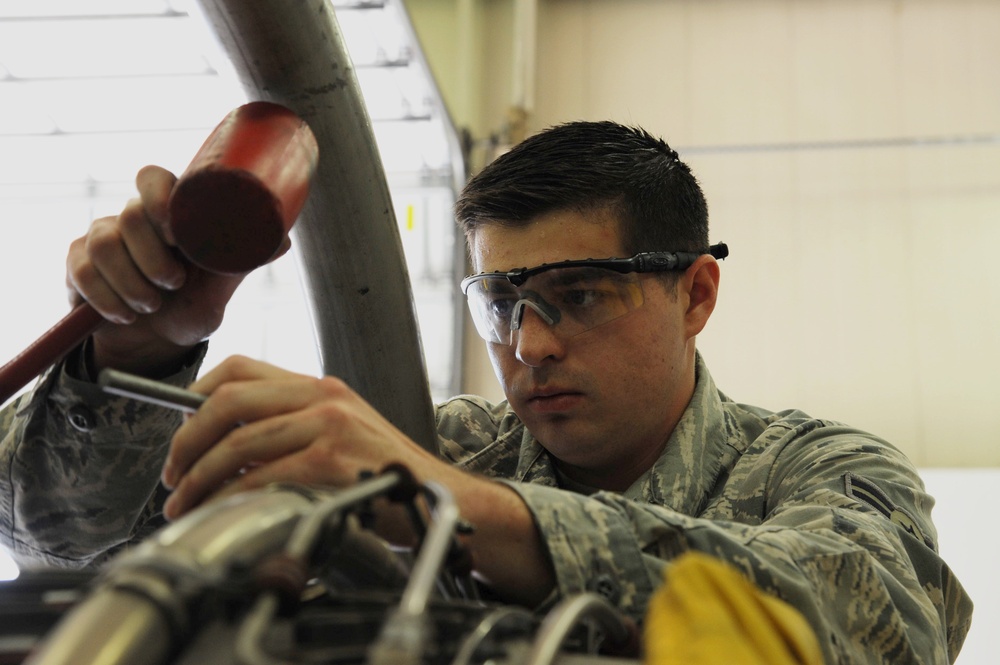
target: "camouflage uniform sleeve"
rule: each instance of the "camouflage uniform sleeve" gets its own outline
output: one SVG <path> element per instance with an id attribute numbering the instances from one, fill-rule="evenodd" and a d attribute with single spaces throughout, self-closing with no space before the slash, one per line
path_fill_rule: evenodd
<path id="1" fill-rule="evenodd" d="M 642 621 L 650 596 L 661 580 L 664 566 L 683 552 L 693 550 L 711 554 L 740 568 L 757 586 L 798 607 L 817 633 L 827 663 L 953 663 L 969 626 L 972 603 L 936 551 L 929 513 L 932 502 L 923 492 L 922 483 L 901 454 L 869 437 L 820 430 L 773 443 L 776 454 L 761 456 L 742 479 L 730 478 L 725 489 L 693 517 L 667 507 L 628 499 L 617 494 L 599 493 L 588 497 L 547 487 L 510 483 L 531 508 L 556 572 L 559 597 L 587 590 L 601 593 L 638 621 Z"/>
<path id="2" fill-rule="evenodd" d="M 78 568 L 102 562 L 118 550 L 164 524 L 158 510 L 165 496 L 159 485 L 159 475 L 172 432 L 180 425 L 181 415 L 169 409 L 106 395 L 92 382 L 74 377 L 86 375 L 77 351 L 42 377 L 34 388 L 0 411 L 0 542 L 22 568 L 45 566 Z M 166 380 L 179 386 L 191 382 L 204 356 L 203 344 L 183 371 Z"/>

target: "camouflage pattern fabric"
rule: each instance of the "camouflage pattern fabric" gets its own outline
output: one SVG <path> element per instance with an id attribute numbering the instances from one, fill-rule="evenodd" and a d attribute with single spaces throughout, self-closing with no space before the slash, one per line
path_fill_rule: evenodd
<path id="1" fill-rule="evenodd" d="M 511 485 L 524 498 L 533 513 L 556 572 L 558 587 L 539 610 L 551 607 L 560 597 L 586 590 L 599 592 L 640 622 L 666 565 L 685 551 L 702 551 L 737 566 L 759 587 L 800 609 L 817 634 L 827 663 L 945 663 L 955 659 L 971 622 L 972 602 L 937 553 L 935 531 L 929 515 L 933 503 L 913 467 L 896 448 L 869 434 L 794 411 L 775 413 L 732 402 L 718 391 L 699 355 L 696 393 L 658 462 L 625 493 L 565 491 L 549 456 L 505 403 L 494 405 L 473 397 L 456 397 L 437 408 L 442 456 L 469 470 Z M 105 395 L 84 377 L 79 359 L 71 358 L 42 379 L 36 389 L 0 411 L 0 541 L 22 566 L 45 565 L 80 567 L 100 563 L 163 524 L 159 511 L 165 494 L 157 481 L 170 436 L 181 420 L 177 412 Z M 169 381 L 181 386 L 192 380 L 200 360 Z"/>
<path id="2" fill-rule="evenodd" d="M 104 394 L 87 376 L 79 349 L 37 381 L 35 388 L 8 404 L 0 414 L 0 541 L 22 569 L 51 566 L 77 568 L 100 563 L 165 524 L 160 510 L 167 494 L 158 481 L 172 432 L 180 425 L 182 416 L 174 410 Z M 193 380 L 207 347 L 202 345 L 189 367 L 167 380 L 175 385 L 186 385 Z"/>
<path id="3" fill-rule="evenodd" d="M 559 489 L 559 477 L 548 455 L 504 402 L 496 406 L 474 397 L 458 397 L 439 407 L 438 420 L 444 455 L 466 469 L 509 483 L 527 502 L 541 531 L 557 576 L 558 590 L 548 601 L 585 590 L 601 593 L 638 621 L 643 619 L 652 593 L 663 578 L 663 568 L 685 551 L 702 551 L 738 567 L 759 587 L 798 608 L 814 628 L 829 664 L 954 662 L 970 625 L 973 603 L 938 553 L 930 513 L 933 502 L 906 456 L 885 441 L 839 423 L 814 419 L 798 411 L 775 413 L 732 402 L 718 390 L 699 355 L 695 394 L 657 463 L 623 494 L 596 492 L 588 495 Z"/>

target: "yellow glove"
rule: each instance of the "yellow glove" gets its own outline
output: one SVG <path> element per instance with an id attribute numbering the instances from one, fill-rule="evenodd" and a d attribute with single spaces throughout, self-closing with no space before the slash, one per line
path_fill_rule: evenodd
<path id="1" fill-rule="evenodd" d="M 822 665 L 823 661 L 819 645 L 811 627 L 797 610 L 780 599 L 764 593 L 730 565 L 702 553 L 690 552 L 683 555 L 665 569 L 664 584 L 652 597 L 645 620 L 644 635 L 644 665 Z"/>

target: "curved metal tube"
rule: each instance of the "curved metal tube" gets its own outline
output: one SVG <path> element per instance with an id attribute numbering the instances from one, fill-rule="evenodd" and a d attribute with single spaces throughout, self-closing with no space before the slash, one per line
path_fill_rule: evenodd
<path id="1" fill-rule="evenodd" d="M 630 628 L 626 623 L 622 614 L 602 596 L 594 593 L 586 592 L 569 597 L 560 602 L 546 617 L 533 643 L 531 651 L 523 662 L 527 665 L 550 665 L 555 662 L 564 641 L 573 629 L 584 619 L 592 619 L 603 628 L 614 643 L 623 643 L 628 641 Z"/>
<path id="2" fill-rule="evenodd" d="M 436 453 L 437 435 L 408 274 L 388 186 L 358 82 L 330 3 L 311 0 L 198 0 L 202 10 L 232 62 L 249 97 L 280 103 L 295 111 L 312 129 L 320 146 L 320 160 L 309 201 L 292 232 L 312 304 L 312 315 L 325 373 L 341 377 L 395 425 L 424 448 Z"/>
<path id="3" fill-rule="evenodd" d="M 451 665 L 471 665 L 476 651 L 492 632 L 498 631 L 498 627 L 505 623 L 513 625 L 517 632 L 528 634 L 533 625 L 534 615 L 527 609 L 514 606 L 503 606 L 486 615 L 475 629 L 465 636 L 453 660 Z"/>
<path id="4" fill-rule="evenodd" d="M 117 559 L 97 588 L 65 617 L 46 638 L 44 646 L 27 661 L 30 665 L 161 665 L 176 646 L 175 639 L 188 628 L 188 594 L 195 595 L 205 587 L 221 584 L 229 572 L 229 567 L 236 558 L 252 555 L 258 557 L 282 548 L 299 520 L 312 509 L 314 501 L 301 491 L 273 489 L 240 495 L 205 506 L 160 531 L 133 551 Z"/>
<path id="5" fill-rule="evenodd" d="M 451 492 L 443 486 L 429 481 L 426 486 L 435 497 L 434 519 L 423 540 L 407 586 L 396 609 L 388 616 L 376 641 L 369 646 L 367 664 L 372 665 L 418 665 L 422 662 L 426 647 L 432 636 L 428 614 L 428 606 L 438 574 L 442 570 L 454 537 L 460 514 Z"/>
<path id="6" fill-rule="evenodd" d="M 380 562 L 388 573 L 399 573 L 405 579 L 406 573 L 386 563 L 387 559 L 376 554 L 378 549 L 371 546 L 374 537 L 356 531 L 352 533 L 344 511 L 359 503 L 388 492 L 400 482 L 400 474 L 388 473 L 340 491 L 325 499 L 321 500 L 313 510 L 301 520 L 289 537 L 283 552 L 291 560 L 301 562 L 309 561 L 328 524 L 337 521 L 347 529 L 341 547 L 360 550 L 359 554 L 371 556 L 376 568 Z M 272 624 L 280 606 L 280 597 L 276 591 L 269 589 L 259 596 L 237 632 L 235 643 L 235 658 L 240 665 L 280 665 L 282 661 L 269 655 L 262 646 L 265 633 Z"/>

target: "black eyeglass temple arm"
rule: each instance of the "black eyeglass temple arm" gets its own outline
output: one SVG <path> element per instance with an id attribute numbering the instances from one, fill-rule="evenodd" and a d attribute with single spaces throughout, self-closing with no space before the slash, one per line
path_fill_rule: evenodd
<path id="1" fill-rule="evenodd" d="M 652 252 L 637 256 L 638 263 L 638 272 L 652 272 L 676 270 L 684 270 L 694 263 L 704 253 L 692 252 Z M 725 259 L 729 254 L 728 246 L 724 243 L 719 243 L 710 246 L 707 253 L 720 260 Z"/>

